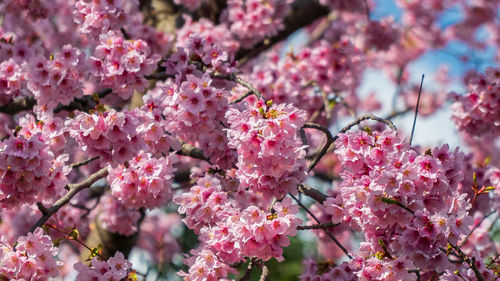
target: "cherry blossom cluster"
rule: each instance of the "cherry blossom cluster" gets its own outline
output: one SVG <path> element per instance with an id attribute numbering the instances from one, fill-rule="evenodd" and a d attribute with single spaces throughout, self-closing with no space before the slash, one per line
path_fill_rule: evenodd
<path id="1" fill-rule="evenodd" d="M 67 106 L 75 97 L 79 97 L 83 96 L 82 85 L 83 72 L 85 71 L 87 61 L 84 54 L 80 50 L 69 45 L 65 45 L 60 52 L 52 55 L 53 57 L 49 59 L 45 59 L 40 57 L 34 60 L 30 61 L 27 80 L 28 89 L 34 94 L 35 98 L 40 106 L 45 106 L 50 109 L 54 108 L 60 103 Z"/>
<path id="2" fill-rule="evenodd" d="M 301 49 L 297 54 L 289 53 L 282 60 L 277 52 L 269 53 L 266 65 L 256 65 L 253 69 L 249 79 L 266 99 L 271 99 L 277 103 L 291 103 L 311 114 L 321 108 L 325 104 L 324 100 L 344 92 L 351 93 L 360 83 L 358 72 L 362 72 L 364 63 L 364 57 L 360 50 L 353 45 L 349 40 L 342 40 L 333 44 L 323 39 L 313 47 Z M 341 106 L 326 109 L 335 114 Z M 349 94 L 345 97 L 356 98 Z"/>
<path id="3" fill-rule="evenodd" d="M 202 244 L 198 249 L 192 252 L 193 256 L 185 261 L 190 267 L 188 274 L 181 272 L 181 276 L 187 276 L 189 280 L 196 280 L 202 276 L 211 276 L 209 271 L 199 269 L 220 261 L 220 267 L 225 268 L 215 276 L 221 279 L 226 278 L 231 269 L 228 265 L 243 261 L 243 257 L 255 257 L 264 261 L 275 258 L 279 261 L 283 261 L 283 248 L 290 244 L 288 236 L 294 236 L 297 232 L 296 227 L 303 221 L 296 217 L 298 206 L 292 204 L 292 200 L 288 197 L 273 205 L 275 212 L 266 212 L 254 206 L 241 210 L 237 208 L 226 208 L 226 215 L 211 226 L 203 227 L 200 231 L 200 237 Z M 211 261 L 214 254 L 216 261 Z M 203 255 L 209 255 L 209 259 Z"/>
<path id="4" fill-rule="evenodd" d="M 205 73 L 211 73 L 216 71 L 223 74 L 230 74 L 235 72 L 234 62 L 223 46 L 215 42 L 213 42 L 214 38 L 211 38 L 212 42 L 208 41 L 204 36 L 197 34 L 189 34 L 187 40 L 180 43 L 183 44 L 177 47 L 177 51 L 168 58 L 162 65 L 166 68 L 165 72 L 169 75 L 175 75 L 177 84 L 181 84 L 181 82 L 186 80 L 186 76 L 190 74 L 201 76 L 202 73 L 200 67 L 202 66 L 206 67 Z"/>
<path id="5" fill-rule="evenodd" d="M 222 186 L 221 179 L 211 175 L 207 175 L 198 179 L 195 185 L 191 188 L 189 192 L 184 192 L 174 197 L 173 200 L 179 207 L 178 212 L 187 216 L 182 220 L 188 228 L 192 229 L 195 233 L 199 233 L 202 227 L 214 225 L 218 221 L 228 215 L 233 207 L 227 195 Z"/>
<path id="6" fill-rule="evenodd" d="M 29 233 L 25 236 L 19 237 L 15 249 L 3 241 L 0 243 L 0 278 L 7 280 L 47 280 L 51 277 L 58 277 L 58 267 L 62 264 L 55 259 L 58 249 L 54 247 L 51 238 L 43 233 L 42 228 L 37 228 L 33 233 Z"/>
<path id="7" fill-rule="evenodd" d="M 296 186 L 306 178 L 306 171 L 305 150 L 298 132 L 305 121 L 305 112 L 289 104 L 276 104 L 259 102 L 241 111 L 232 107 L 226 114 L 230 128 L 228 129 L 229 145 L 238 151 L 237 175 L 242 189 L 250 189 L 260 191 L 270 196 L 281 197 L 289 192 L 296 193 Z"/>
<path id="8" fill-rule="evenodd" d="M 62 119 L 58 117 L 54 117 L 53 115 L 46 115 L 42 113 L 37 115 L 41 115 L 41 119 L 37 120 L 33 115 L 29 114 L 19 118 L 18 124 L 20 128 L 18 132 L 18 135 L 30 136 L 34 134 L 41 133 L 45 141 L 49 146 L 51 151 L 55 153 L 61 153 L 64 148 L 66 141 L 64 135 L 65 131 L 64 127 L 64 123 Z"/>
<path id="9" fill-rule="evenodd" d="M 5 239 L 11 244 L 14 244 L 17 238 L 27 233 L 36 222 L 42 215 L 35 205 L 24 205 L 21 207 L 13 209 L 3 210 L 0 217 L 1 221 L 0 227 L 0 231 Z M 53 240 L 58 239 L 65 238 L 67 233 L 58 230 L 63 230 L 69 232 L 74 229 L 78 230 L 79 237 L 86 237 L 89 232 L 88 218 L 83 217 L 85 210 L 71 206 L 64 206 L 46 222 L 54 227 L 48 229 L 47 227 L 46 232 Z"/>
<path id="10" fill-rule="evenodd" d="M 449 153 L 447 145 L 428 150 L 422 155 L 415 152 L 395 131 L 386 130 L 382 132 L 369 132 L 363 131 L 340 134 L 336 144 L 336 152 L 342 162 L 344 170 L 341 174 L 340 194 L 335 197 L 329 197 L 324 203 L 327 212 L 331 214 L 333 222 L 345 222 L 355 229 L 364 231 L 365 241 L 361 243 L 361 253 L 366 257 L 378 255 L 377 262 L 395 263 L 395 259 L 389 261 L 383 258 L 391 256 L 413 261 L 414 265 L 405 263 L 406 269 L 420 268 L 424 272 L 428 270 L 446 270 L 451 266 L 445 254 L 439 249 L 451 243 L 456 245 L 461 235 L 467 235 L 473 218 L 467 214 L 471 204 L 465 199 L 467 194 L 460 194 L 457 190 L 458 183 L 463 180 L 463 155 L 457 151 Z M 359 278 L 372 266 L 365 261 L 356 273 Z"/>
<path id="11" fill-rule="evenodd" d="M 77 281 L 100 280 L 121 280 L 127 277 L 128 272 L 131 268 L 131 263 L 125 259 L 123 254 L 121 252 L 117 252 L 114 256 L 109 258 L 105 261 L 101 261 L 96 257 L 93 258 L 90 267 L 80 262 L 75 264 L 74 267 L 78 274 L 75 280 Z"/>
<path id="12" fill-rule="evenodd" d="M 124 205 L 121 201 L 114 197 L 110 195 L 104 195 L 101 199 L 100 207 L 98 218 L 103 229 L 108 230 L 106 231 L 117 233 L 125 236 L 129 236 L 133 234 L 137 231 L 137 223 L 141 215 L 137 210 Z"/>
<path id="13" fill-rule="evenodd" d="M 11 208 L 26 203 L 32 204 L 38 201 L 45 201 L 59 196 L 67 182 L 66 176 L 70 171 L 63 165 L 68 159 L 68 155 L 64 154 L 56 157 L 51 150 L 46 140 L 50 139 L 40 131 L 25 129 L 0 142 L 0 188 L 1 192 L 0 201 L 1 208 Z"/>
<path id="14" fill-rule="evenodd" d="M 152 53 L 147 43 L 141 39 L 135 40 L 127 40 L 113 30 L 99 36 L 99 40 L 100 44 L 96 47 L 94 54 L 91 58 L 91 67 L 93 76 L 102 86 L 112 88 L 122 99 L 127 99 L 136 91 L 143 92 L 149 84 L 143 75 L 150 75 L 157 67 L 157 63 L 160 59 L 160 55 Z"/>
<path id="15" fill-rule="evenodd" d="M 67 120 L 65 124 L 70 135 L 80 146 L 82 150 L 87 152 L 91 156 L 99 156 L 103 162 L 107 162 L 114 166 L 121 164 L 135 156 L 145 146 L 141 132 L 138 131 L 139 119 L 136 111 L 126 111 L 116 112 L 113 108 L 108 111 L 100 112 L 95 112 L 91 114 L 79 112 L 74 119 Z"/>
<path id="16" fill-rule="evenodd" d="M 21 66 L 14 59 L 10 59 L 0 63 L 0 105 L 5 105 L 11 100 L 19 96 L 23 95 L 22 87 L 25 82 L 24 74 Z"/>
<path id="17" fill-rule="evenodd" d="M 192 21 L 194 20 L 190 17 L 186 15 L 184 17 L 185 22 L 182 28 L 177 31 L 176 44 L 177 47 L 188 47 L 189 39 L 191 35 L 197 35 L 203 37 L 206 41 L 207 44 L 218 44 L 223 50 L 227 52 L 229 56 L 237 52 L 240 46 L 240 42 L 234 39 L 228 27 L 222 24 L 218 25 L 214 25 L 214 23 L 208 19 L 202 18 L 197 21 Z"/>
<path id="18" fill-rule="evenodd" d="M 228 141 L 225 133 L 223 124 L 226 122 L 224 114 L 227 109 L 228 100 L 227 102 L 228 91 L 215 86 L 213 81 L 207 73 L 200 76 L 189 74 L 178 88 L 171 80 L 159 86 L 161 98 L 158 105 L 164 108 L 163 114 L 166 118 L 165 122 L 167 131 L 178 137 L 182 140 L 203 149 L 205 156 L 215 163 L 224 168 L 233 166 L 234 158 L 234 153 L 227 146 Z"/>
<path id="19" fill-rule="evenodd" d="M 238 262 L 242 256 L 249 257 L 256 257 L 265 261 L 275 257 L 279 261 L 283 261 L 283 248 L 290 244 L 288 236 L 295 236 L 297 232 L 296 227 L 303 221 L 296 217 L 298 210 L 298 206 L 292 204 L 292 198 L 286 197 L 281 202 L 277 202 L 273 207 L 275 212 L 266 212 L 254 206 L 251 206 L 239 212 L 229 216 L 210 229 L 205 229 L 208 233 L 208 240 L 204 242 L 210 247 L 220 253 L 219 257 L 230 263 Z"/>
<path id="20" fill-rule="evenodd" d="M 391 47 L 390 46 L 397 42 L 401 33 L 401 32 L 394 22 L 394 18 L 390 17 L 389 18 L 385 18 L 379 21 L 373 20 L 368 22 L 365 28 L 364 36 L 364 40 L 363 44 L 365 48 L 371 48 L 382 51 L 387 50 Z"/>
<path id="21" fill-rule="evenodd" d="M 152 257 L 156 263 L 168 263 L 172 260 L 174 255 L 180 252 L 180 246 L 172 232 L 176 228 L 180 227 L 182 223 L 179 215 L 170 213 L 168 214 L 162 212 L 162 213 L 147 215 L 141 227 L 141 231 L 138 239 L 137 246 L 142 249 L 151 254 Z"/>
<path id="22" fill-rule="evenodd" d="M 256 0 L 249 0 L 245 1 L 241 0 L 228 0 L 227 7 L 229 25 L 231 30 L 239 40 L 244 47 L 250 47 L 260 41 L 264 38 L 276 35 L 280 30 L 284 28 L 282 21 L 288 10 L 288 5 L 293 1 L 287 0 L 274 0 L 270 1 Z"/>
<path id="23" fill-rule="evenodd" d="M 372 280 L 383 281 L 396 281 L 401 280 L 416 281 L 417 277 L 414 273 L 408 272 L 408 268 L 413 268 L 412 261 L 401 257 L 393 259 L 381 259 L 377 257 L 363 258 L 359 257 L 350 262 L 351 270 L 354 271 L 359 281 L 368 281 Z"/>
<path id="24" fill-rule="evenodd" d="M 112 195 L 117 198 L 129 207 L 138 209 L 142 207 L 151 209 L 166 204 L 171 197 L 171 187 L 173 175 L 176 169 L 172 167 L 177 160 L 177 156 L 174 154 L 158 159 L 151 156 L 151 154 L 142 152 L 128 162 L 128 166 L 120 165 L 110 171 L 108 177 L 108 183 L 110 184 Z"/>
<path id="25" fill-rule="evenodd" d="M 469 80 L 469 93 L 463 95 L 459 95 L 455 93 L 450 93 L 454 102 L 451 107 L 452 113 L 452 118 L 459 130 L 475 136 L 492 135 L 497 135 L 500 131 L 500 123 L 497 121 L 500 120 L 500 95 L 498 94 L 500 90 L 500 69 L 492 68 L 487 68 L 484 75 L 479 73 L 473 78 Z"/>
<path id="26" fill-rule="evenodd" d="M 220 261 L 215 253 L 207 249 L 203 249 L 199 250 L 192 250 L 191 253 L 192 256 L 186 259 L 185 260 L 185 264 L 189 266 L 189 270 L 187 273 L 182 271 L 177 274 L 183 276 L 185 281 L 196 281 L 200 280 L 215 281 L 219 280 L 224 281 L 229 281 L 227 277 L 229 273 L 236 274 L 238 271 L 225 263 Z"/>
<path id="27" fill-rule="evenodd" d="M 139 2 L 136 0 L 104 1 L 82 0 L 75 0 L 73 8 L 73 15 L 74 21 L 78 24 L 79 30 L 82 34 L 87 34 L 92 37 L 97 37 L 101 34 L 107 33 L 110 30 L 118 30 L 126 24 L 129 20 L 130 15 L 129 14 L 132 9 L 137 9 Z"/>
<path id="28" fill-rule="evenodd" d="M 347 262 L 344 262 L 338 265 L 336 265 L 331 262 L 327 261 L 319 263 L 315 262 L 312 258 L 306 258 L 303 263 L 304 268 L 303 270 L 303 274 L 299 277 L 301 281 L 335 281 L 356 280 L 356 276 L 352 272 Z"/>

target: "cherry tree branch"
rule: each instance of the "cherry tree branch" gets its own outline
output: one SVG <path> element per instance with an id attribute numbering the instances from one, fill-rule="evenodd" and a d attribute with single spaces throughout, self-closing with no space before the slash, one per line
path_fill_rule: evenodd
<path id="1" fill-rule="evenodd" d="M 248 266 L 244 274 L 239 280 L 240 281 L 248 281 L 251 276 L 251 272 L 253 268 L 254 262 L 254 258 L 250 259 Z"/>
<path id="2" fill-rule="evenodd" d="M 93 184 L 99 180 L 106 177 L 108 174 L 108 169 L 109 168 L 105 167 L 90 176 L 81 182 L 75 184 L 71 184 L 67 185 L 68 192 L 62 197 L 54 203 L 51 207 L 47 208 L 40 202 L 37 203 L 38 209 L 42 212 L 43 216 L 36 222 L 29 232 L 33 232 L 37 228 L 42 226 L 54 214 L 61 208 L 65 205 L 69 203 L 72 198 L 78 193 L 83 190 L 90 187 Z"/>
<path id="3" fill-rule="evenodd" d="M 479 228 L 484 221 L 489 217 L 497 212 L 496 210 L 493 211 L 485 215 L 477 225 L 475 225 L 469 233 L 461 243 L 460 246 L 461 246 L 465 245 L 470 236 L 472 235 L 475 230 Z"/>
<path id="4" fill-rule="evenodd" d="M 240 77 L 233 74 L 228 75 L 224 74 L 216 74 L 211 76 L 214 78 L 221 79 L 222 79 L 235 82 L 241 85 L 246 88 L 260 99 L 262 96 L 261 92 L 253 86 L 250 82 L 246 81 Z"/>
<path id="5" fill-rule="evenodd" d="M 316 129 L 321 131 L 326 134 L 327 139 L 325 144 L 310 164 L 308 170 L 310 172 L 317 165 L 320 160 L 327 152 L 329 148 L 338 138 L 340 133 L 345 133 L 353 127 L 360 124 L 363 121 L 368 120 L 372 120 L 384 123 L 393 130 L 397 130 L 394 124 L 390 120 L 379 117 L 372 114 L 366 114 L 359 117 L 344 127 L 334 136 L 330 133 L 329 129 L 321 126 L 317 124 L 309 123 L 304 124 L 303 128 L 309 128 Z"/>
<path id="6" fill-rule="evenodd" d="M 349 253 L 348 251 L 328 230 L 323 228 L 323 229 L 325 232 L 332 240 L 346 255 L 349 259 L 353 259 L 353 258 Z M 304 205 L 303 205 L 301 201 L 296 198 L 293 194 L 289 193 L 289 194 L 294 200 L 295 201 L 319 224 L 321 224 L 321 223 L 317 217 Z"/>
<path id="7" fill-rule="evenodd" d="M 80 162 L 74 163 L 73 163 L 69 166 L 72 168 L 77 168 L 85 165 L 99 158 L 99 156 L 95 156 L 90 158 L 89 158 Z"/>
<path id="8" fill-rule="evenodd" d="M 313 199 L 319 203 L 322 204 L 328 197 L 328 196 L 316 189 L 315 189 L 312 187 L 305 184 L 299 184 L 298 187 L 299 192 Z"/>
<path id="9" fill-rule="evenodd" d="M 267 266 L 263 264 L 262 263 L 261 270 L 262 268 L 262 273 L 259 279 L 259 281 L 268 281 L 270 277 L 269 276 L 269 270 Z"/>
<path id="10" fill-rule="evenodd" d="M 329 9 L 314 0 L 297 0 L 290 6 L 290 11 L 284 19 L 283 22 L 284 29 L 274 36 L 263 40 L 251 48 L 245 49 L 241 49 L 235 54 L 235 59 L 240 61 L 243 65 L 245 62 L 271 47 L 277 43 L 282 41 L 289 37 L 293 33 L 299 29 L 304 27 L 312 23 L 316 20 L 329 14 Z"/>
<path id="11" fill-rule="evenodd" d="M 86 95 L 80 98 L 75 98 L 70 104 L 66 105 L 59 104 L 54 110 L 53 113 L 58 113 L 62 111 L 71 111 L 76 110 L 87 111 L 95 107 L 97 103 L 96 102 L 93 95 Z M 32 110 L 37 103 L 34 97 L 30 96 L 23 99 L 12 101 L 6 105 L 0 107 L 0 113 L 4 113 L 6 114 L 13 115 L 18 113 L 24 111 Z M 97 93 L 99 98 L 103 98 L 113 92 L 108 88 Z"/>
<path id="12" fill-rule="evenodd" d="M 297 226 L 297 230 L 303 230 L 320 229 L 324 229 L 332 227 L 335 227 L 341 224 L 339 223 L 335 223 L 329 222 L 331 223 L 327 223 L 317 224 L 311 225 Z"/>
<path id="13" fill-rule="evenodd" d="M 206 157 L 205 156 L 203 150 L 193 146 L 191 144 L 185 143 L 183 142 L 180 150 L 178 151 L 177 152 L 178 155 L 189 156 L 189 157 L 198 159 L 203 160 L 209 163 L 211 163 L 209 159 Z"/>
<path id="14" fill-rule="evenodd" d="M 457 253 L 459 258 L 463 259 L 461 260 L 463 261 L 469 265 L 469 266 L 473 271 L 478 281 L 485 281 L 484 277 L 482 275 L 478 269 L 475 262 L 475 257 L 470 258 L 459 248 L 461 247 L 456 246 L 449 242 L 449 244 Z"/>

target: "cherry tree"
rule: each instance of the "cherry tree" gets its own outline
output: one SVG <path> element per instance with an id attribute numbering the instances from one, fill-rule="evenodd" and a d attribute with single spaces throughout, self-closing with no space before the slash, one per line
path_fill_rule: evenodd
<path id="1" fill-rule="evenodd" d="M 0 1 L 0 260 L 0 280 L 189 280 L 280 280 L 273 263 L 287 264 L 292 261 L 286 252 L 313 239 L 314 246 L 301 253 L 302 271 L 290 278 L 304 280 L 500 280 L 498 213 L 500 206 L 500 74 L 498 50 L 500 45 L 500 1 L 494 0 L 396 0 L 399 17 L 376 15 L 385 1 L 353 0 L 6 0 Z M 441 110 L 448 110 L 462 147 L 413 142 L 416 119 L 433 118 Z M 439 51 L 465 70 L 457 75 L 447 64 L 425 77 L 412 66 L 422 57 Z M 368 94 L 361 92 L 367 68 L 385 74 L 396 87 L 396 93 Z M 413 128 L 397 128 L 394 121 L 406 115 L 413 118 Z M 289 43 L 299 37 L 303 43 Z M 382 105 L 389 99 L 392 107 Z"/>

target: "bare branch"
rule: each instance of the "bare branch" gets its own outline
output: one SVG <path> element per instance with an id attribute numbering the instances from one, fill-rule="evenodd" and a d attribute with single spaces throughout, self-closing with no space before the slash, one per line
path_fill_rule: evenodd
<path id="1" fill-rule="evenodd" d="M 75 163 L 73 163 L 69 166 L 72 168 L 77 168 L 85 165 L 99 158 L 99 156 L 95 156 L 90 158 L 89 158 L 83 161 Z"/>
<path id="2" fill-rule="evenodd" d="M 459 248 L 461 247 L 456 246 L 449 242 L 448 242 L 451 247 L 456 251 L 458 255 L 462 260 L 463 261 L 469 265 L 469 266 L 473 271 L 478 281 L 485 281 L 485 280 L 481 273 L 476 266 L 475 257 L 470 258 Z"/>
<path id="3" fill-rule="evenodd" d="M 178 155 L 188 156 L 194 158 L 206 161 L 206 162 L 210 163 L 210 160 L 204 156 L 203 150 L 202 150 L 191 145 L 187 143 L 182 143 L 181 149 L 178 151 L 177 152 Z"/>
<path id="4" fill-rule="evenodd" d="M 297 226 L 297 230 L 304 230 L 319 229 L 323 229 L 328 228 L 335 227 L 341 224 L 339 223 L 333 224 L 335 223 L 330 222 L 330 223 L 317 224 L 311 225 Z"/>
<path id="5" fill-rule="evenodd" d="M 254 258 L 250 259 L 247 269 L 244 274 L 239 280 L 240 281 L 245 281 L 249 280 L 254 263 L 254 259 L 252 259 Z"/>
<path id="6" fill-rule="evenodd" d="M 416 125 L 416 121 L 418 113 L 419 105 L 422 89 L 424 78 L 424 74 L 422 74 L 422 76 L 419 90 L 416 107 L 415 108 L 415 113 L 412 127 L 409 144 L 411 145 L 414 134 L 415 127 Z"/>
<path id="7" fill-rule="evenodd" d="M 81 182 L 75 184 L 71 184 L 67 185 L 68 192 L 62 197 L 58 200 L 49 208 L 44 207 L 42 203 L 36 203 L 43 215 L 36 223 L 29 232 L 33 232 L 36 228 L 40 227 L 54 214 L 61 208 L 68 203 L 76 194 L 85 189 L 90 187 L 94 183 L 108 175 L 108 168 L 106 167 L 91 175 L 86 179 Z"/>
<path id="8" fill-rule="evenodd" d="M 240 97 L 236 99 L 231 102 L 230 103 L 230 104 L 234 104 L 238 103 L 242 101 L 249 96 L 253 94 L 253 92 L 251 91 L 249 91 Z"/>
<path id="9" fill-rule="evenodd" d="M 334 242 L 350 259 L 354 259 L 353 258 L 349 253 L 347 250 L 327 229 L 323 229 L 325 232 Z M 304 205 L 292 194 L 290 192 L 289 195 L 306 211 L 318 224 L 322 224 L 321 223 L 317 217 Z"/>
<path id="10" fill-rule="evenodd" d="M 322 204 L 328 197 L 328 196 L 316 189 L 315 189 L 312 187 L 305 184 L 299 184 L 298 187 L 299 192 L 309 197 Z"/>
<path id="11" fill-rule="evenodd" d="M 211 76 L 214 78 L 227 80 L 235 82 L 241 85 L 246 88 L 260 99 L 262 96 L 261 92 L 252 85 L 252 84 L 233 74 L 228 75 L 224 74 L 215 74 Z"/>
<path id="12" fill-rule="evenodd" d="M 58 113 L 62 111 L 71 111 L 75 110 L 88 111 L 96 106 L 96 101 L 93 100 L 94 97 L 91 95 L 86 95 L 80 98 L 75 98 L 70 104 L 66 105 L 59 104 L 54 110 L 53 113 Z M 6 114 L 13 115 L 18 113 L 24 111 L 32 110 L 37 103 L 34 97 L 27 97 L 27 98 L 10 102 L 9 104 L 0 107 L 0 112 Z M 97 93 L 99 98 L 103 98 L 109 94 L 112 93 L 112 89 L 106 89 Z"/>
<path id="13" fill-rule="evenodd" d="M 461 246 L 465 245 L 470 236 L 471 236 L 476 229 L 480 227 L 483 222 L 489 217 L 497 212 L 496 210 L 493 211 L 485 215 L 477 225 L 475 225 L 469 233 L 461 243 L 460 246 Z"/>
<path id="14" fill-rule="evenodd" d="M 338 132 L 334 137 L 327 128 L 321 126 L 316 124 L 312 124 L 308 123 L 304 124 L 304 128 L 311 128 L 315 129 L 320 130 L 326 135 L 327 139 L 325 144 L 320 151 L 316 155 L 313 161 L 310 163 L 308 171 L 310 171 L 317 165 L 320 160 L 327 152 L 329 148 L 338 138 L 340 133 L 345 133 L 353 127 L 360 124 L 363 121 L 368 120 L 372 120 L 384 123 L 393 130 L 397 130 L 394 124 L 390 120 L 378 117 L 372 114 L 366 114 L 359 117 L 347 125 Z"/>

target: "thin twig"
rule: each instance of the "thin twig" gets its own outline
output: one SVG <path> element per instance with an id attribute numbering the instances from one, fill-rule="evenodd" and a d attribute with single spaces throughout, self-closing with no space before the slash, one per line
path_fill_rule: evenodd
<path id="1" fill-rule="evenodd" d="M 490 268 L 500 256 L 500 254 L 498 254 L 493 258 L 492 259 L 488 264 L 488 265 L 485 267 Z"/>
<path id="2" fill-rule="evenodd" d="M 407 109 L 400 111 L 395 111 L 391 113 L 387 116 L 384 118 L 390 120 L 400 116 L 404 115 L 412 110 L 410 109 L 412 108 L 407 108 Z"/>
<path id="3" fill-rule="evenodd" d="M 469 238 L 477 228 L 479 228 L 482 223 L 490 216 L 496 213 L 497 211 L 495 210 L 491 212 L 484 216 L 483 217 L 478 224 L 473 227 L 469 233 L 462 242 L 461 241 L 460 247 L 466 244 L 466 243 Z"/>
<path id="4" fill-rule="evenodd" d="M 233 74 L 228 74 L 230 75 L 224 74 L 215 74 L 211 76 L 214 78 L 221 79 L 222 79 L 235 82 L 241 85 L 246 88 L 251 92 L 256 95 L 259 100 L 262 96 L 261 92 L 257 89 L 249 82 L 244 80 L 240 77 Z"/>
<path id="5" fill-rule="evenodd" d="M 405 71 L 406 65 L 404 65 L 400 67 L 398 72 L 396 84 L 396 91 L 392 99 L 392 110 L 395 111 L 396 111 L 397 99 L 401 91 L 404 71 Z"/>
<path id="6" fill-rule="evenodd" d="M 372 120 L 384 123 L 393 130 L 397 130 L 394 124 L 390 120 L 378 117 L 372 114 L 366 114 L 359 117 L 344 127 L 334 136 L 330 133 L 328 129 L 319 125 L 313 124 L 308 123 L 304 124 L 304 128 L 311 128 L 315 129 L 320 130 L 326 134 L 327 140 L 325 144 L 320 151 L 316 156 L 309 166 L 308 171 L 310 171 L 317 165 L 320 160 L 326 153 L 331 145 L 339 138 L 339 134 L 345 133 L 353 127 L 360 124 L 363 121 L 368 120 Z"/>
<path id="7" fill-rule="evenodd" d="M 418 113 L 419 104 L 421 95 L 424 78 L 424 74 L 422 74 L 422 76 L 419 90 L 416 107 L 415 109 L 415 113 L 412 128 L 410 138 L 410 140 L 409 144 L 411 145 L 414 134 L 415 127 L 416 125 L 416 121 Z"/>
<path id="8" fill-rule="evenodd" d="M 388 204 L 393 204 L 398 206 L 404 209 L 414 215 L 415 214 L 414 211 L 409 208 L 398 201 L 394 199 L 390 198 L 383 197 L 382 196 L 381 201 Z"/>
<path id="9" fill-rule="evenodd" d="M 54 203 L 51 207 L 47 208 L 43 206 L 43 204 L 39 202 L 37 205 L 42 213 L 43 215 L 34 225 L 29 232 L 33 232 L 37 227 L 41 227 L 47 220 L 61 208 L 65 205 L 70 202 L 73 197 L 82 190 L 90 187 L 94 183 L 108 175 L 108 169 L 109 168 L 105 167 L 90 176 L 81 182 L 75 184 L 71 184 L 67 185 L 68 192 L 62 197 Z"/>
<path id="10" fill-rule="evenodd" d="M 349 253 L 345 247 L 326 229 L 323 229 L 325 232 L 334 242 L 350 259 L 354 259 L 353 258 Z M 290 192 L 289 195 L 306 211 L 318 224 L 322 224 L 321 223 L 317 217 L 304 205 L 292 194 Z"/>
<path id="11" fill-rule="evenodd" d="M 230 104 L 234 104 L 238 103 L 242 101 L 249 96 L 253 94 L 253 92 L 251 91 L 247 91 L 245 94 L 229 103 Z"/>
<path id="12" fill-rule="evenodd" d="M 328 129 L 317 124 L 311 123 L 307 123 L 303 125 L 303 128 L 310 128 L 322 131 L 325 134 L 326 138 L 326 142 L 317 155 L 313 161 L 309 164 L 308 171 L 310 171 L 318 164 L 320 159 L 325 155 L 327 151 L 330 146 L 334 141 L 334 139 L 331 133 Z"/>
<path id="13" fill-rule="evenodd" d="M 451 247 L 456 251 L 458 255 L 462 260 L 462 261 L 466 262 L 473 271 L 478 281 L 485 281 L 485 280 L 481 273 L 476 266 L 475 257 L 470 258 L 459 248 L 461 247 L 456 246 L 449 242 L 448 242 Z"/>
<path id="14" fill-rule="evenodd" d="M 69 166 L 72 168 L 77 168 L 85 165 L 99 158 L 99 156 L 95 156 L 90 158 L 89 158 L 83 161 L 75 163 L 73 163 Z"/>

